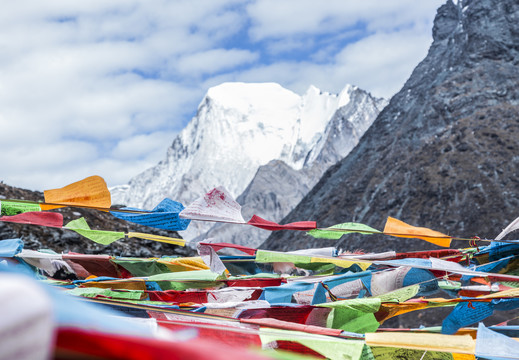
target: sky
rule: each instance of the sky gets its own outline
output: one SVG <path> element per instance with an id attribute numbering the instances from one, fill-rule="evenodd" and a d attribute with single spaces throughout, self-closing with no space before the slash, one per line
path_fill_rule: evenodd
<path id="1" fill-rule="evenodd" d="M 93 0 L 85 1 L 53 0 L 17 0 L 3 4 L 0 15 L 0 180 L 10 185 L 35 190 L 58 188 L 91 175 L 101 175 L 110 186 L 127 183 L 131 178 L 162 160 L 174 138 L 196 113 L 197 107 L 210 87 L 226 82 L 276 82 L 302 96 L 311 84 L 326 92 L 338 93 L 348 84 L 356 85 L 376 96 L 388 99 L 400 89 L 415 67 L 425 56 L 432 41 L 432 23 L 437 9 L 446 0 L 329 0 L 325 2 L 313 0 Z"/>

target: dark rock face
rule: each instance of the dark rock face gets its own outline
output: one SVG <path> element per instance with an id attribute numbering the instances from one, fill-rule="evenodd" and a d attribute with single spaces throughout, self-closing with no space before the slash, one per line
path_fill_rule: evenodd
<path id="1" fill-rule="evenodd" d="M 107 246 L 96 243 L 70 230 L 6 222 L 0 222 L 0 241 L 5 239 L 20 238 L 24 241 L 24 248 L 32 250 L 49 249 L 59 253 L 73 252 L 89 254 L 105 254 L 117 256 L 158 257 L 165 255 L 175 255 L 192 256 L 195 252 L 191 249 L 163 243 L 134 238 L 118 240 Z M 94 210 L 75 208 L 63 208 L 55 210 L 63 214 L 65 224 L 77 218 L 84 217 L 91 228 L 96 230 L 119 231 L 127 232 L 132 231 L 171 237 L 180 238 L 177 232 L 155 229 L 131 223 L 115 218 L 111 214 Z M 0 199 L 13 199 L 37 201 L 43 201 L 43 193 L 26 190 L 0 183 Z"/>
<path id="2" fill-rule="evenodd" d="M 320 228 L 344 222 L 360 222 L 382 230 L 387 216 L 395 217 L 413 225 L 428 227 L 458 237 L 494 237 L 519 214 L 519 3 L 515 0 L 493 0 L 461 1 L 457 6 L 450 0 L 438 9 L 433 30 L 434 41 L 427 56 L 415 69 L 401 91 L 397 93 L 349 155 L 327 171 L 320 181 L 283 221 L 316 220 Z M 270 249 L 285 250 L 336 245 L 348 250 L 361 249 L 372 251 L 394 250 L 407 251 L 433 247 L 419 240 L 371 236 L 344 235 L 337 243 L 292 232 L 278 232 L 272 234 L 261 247 Z M 452 246 L 469 246 L 461 242 Z"/>

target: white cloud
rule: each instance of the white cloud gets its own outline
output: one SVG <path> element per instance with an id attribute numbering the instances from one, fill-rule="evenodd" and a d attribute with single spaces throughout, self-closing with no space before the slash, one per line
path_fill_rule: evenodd
<path id="1" fill-rule="evenodd" d="M 330 0 L 324 4 L 309 0 L 260 0 L 244 2 L 237 0 L 128 0 L 72 2 L 64 0 L 33 1 L 19 0 L 4 4 L 0 16 L 0 126 L 2 137 L 0 144 L 2 180 L 12 185 L 42 190 L 61 186 L 95 173 L 105 177 L 110 185 L 127 182 L 131 177 L 162 159 L 169 144 L 194 113 L 208 87 L 226 81 L 277 82 L 301 94 L 312 84 L 326 91 L 339 92 L 348 82 L 387 97 L 397 91 L 428 48 L 431 38 L 431 23 L 435 10 L 443 1 L 418 2 L 413 0 L 379 1 Z"/>
<path id="2" fill-rule="evenodd" d="M 212 49 L 206 51 L 189 54 L 183 57 L 178 61 L 177 66 L 178 71 L 186 75 L 197 76 L 208 73 L 215 73 L 224 70 L 231 69 L 235 67 L 254 62 L 258 57 L 259 55 L 247 50 L 232 49 L 228 50 L 224 49 Z"/>
<path id="3" fill-rule="evenodd" d="M 251 34 L 255 39 L 279 38 L 312 34 L 321 34 L 334 33 L 364 22 L 369 30 L 393 29 L 417 21 L 421 21 L 425 18 L 430 20 L 436 8 L 440 6 L 444 1 L 440 0 L 420 2 L 413 0 L 397 0 L 389 1 L 367 0 L 360 1 L 354 0 L 332 0 L 322 3 L 311 0 L 287 0 L 283 1 L 271 0 L 258 0 L 248 6 L 248 12 L 253 22 Z"/>
<path id="4" fill-rule="evenodd" d="M 345 48 L 336 56 L 335 73 L 339 78 L 348 78 L 353 83 L 362 88 L 368 89 L 377 96 L 389 97 L 400 89 L 405 81 L 410 75 L 413 68 L 423 59 L 427 52 L 429 36 L 409 30 L 392 33 L 377 33 Z"/>
<path id="5" fill-rule="evenodd" d="M 113 150 L 111 154 L 114 158 L 122 161 L 136 159 L 147 161 L 149 161 L 150 166 L 154 165 L 154 161 L 157 157 L 157 155 L 161 156 L 165 155 L 167 146 L 171 145 L 173 137 L 177 134 L 173 132 L 157 132 L 149 134 L 140 134 L 121 140 Z"/>

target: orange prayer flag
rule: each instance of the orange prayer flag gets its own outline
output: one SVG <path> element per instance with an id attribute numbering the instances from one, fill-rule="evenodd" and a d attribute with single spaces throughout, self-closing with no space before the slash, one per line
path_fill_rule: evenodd
<path id="1" fill-rule="evenodd" d="M 390 217 L 388 217 L 385 227 L 383 232 L 388 235 L 399 237 L 410 238 L 418 238 L 430 242 L 439 246 L 450 247 L 450 245 L 452 238 L 442 233 L 427 228 L 421 227 L 416 227 L 405 223 L 397 219 Z"/>
<path id="2" fill-rule="evenodd" d="M 69 205 L 82 205 L 94 207 L 110 208 L 111 204 L 111 195 L 103 178 L 99 176 L 91 176 L 84 179 L 61 188 L 44 191 L 45 203 L 61 204 L 59 205 L 52 205 L 40 204 L 41 210 L 48 210 L 63 207 Z"/>

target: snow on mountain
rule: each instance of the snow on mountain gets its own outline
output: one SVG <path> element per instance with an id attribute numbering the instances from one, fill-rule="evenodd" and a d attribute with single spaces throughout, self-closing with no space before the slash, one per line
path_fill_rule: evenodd
<path id="1" fill-rule="evenodd" d="M 362 136 L 377 116 L 382 108 L 387 104 L 386 100 L 373 98 L 370 94 L 362 90 L 349 87 L 340 94 L 339 107 L 330 120 L 320 138 L 308 152 L 302 169 L 296 170 L 279 160 L 274 160 L 260 167 L 254 177 L 245 190 L 236 200 L 242 207 L 243 217 L 247 219 L 255 215 L 274 221 L 279 222 L 294 208 L 321 178 L 325 171 L 344 157 L 356 146 Z M 216 223 L 207 232 L 193 239 L 193 243 L 211 238 L 221 241 L 254 247 L 258 247 L 269 236 L 271 232 L 249 226 L 241 227 L 224 223 Z"/>
<path id="2" fill-rule="evenodd" d="M 132 178 L 128 184 L 111 188 L 112 202 L 147 209 L 151 209 L 166 197 L 179 201 L 186 205 L 216 186 L 224 186 L 235 198 L 242 193 L 253 178 L 259 167 L 273 160 L 280 160 L 296 170 L 302 169 L 309 160 L 309 156 L 315 153 L 313 161 L 321 151 L 315 151 L 316 147 L 322 147 L 325 141 L 323 134 L 337 110 L 351 103 L 352 94 L 360 90 L 348 84 L 339 95 L 322 92 L 312 85 L 302 97 L 274 83 L 224 83 L 209 90 L 201 102 L 196 115 L 178 135 L 168 149 L 166 158 L 155 166 Z M 192 239 L 208 228 L 212 224 L 193 222 L 189 229 L 181 234 L 185 239 Z"/>

